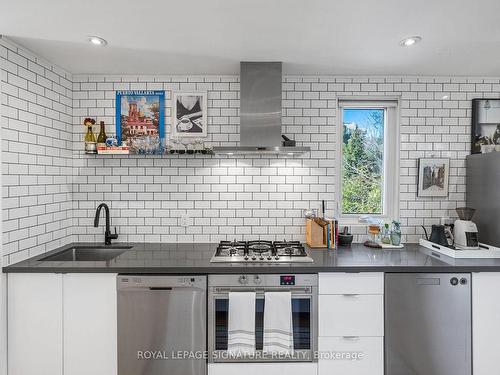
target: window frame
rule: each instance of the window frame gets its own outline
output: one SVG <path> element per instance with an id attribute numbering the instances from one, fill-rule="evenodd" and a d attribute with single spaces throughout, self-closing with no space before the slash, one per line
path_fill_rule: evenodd
<path id="1" fill-rule="evenodd" d="M 336 200 L 338 203 L 338 213 L 337 215 L 341 225 L 367 225 L 358 219 L 362 216 L 367 215 L 379 218 L 385 221 L 399 219 L 400 193 L 399 179 L 400 175 L 400 97 L 339 97 L 337 100 L 337 140 L 336 161 L 335 165 L 336 169 Z M 342 165 L 343 157 L 342 153 L 343 145 L 343 108 L 358 108 L 363 109 L 380 108 L 385 110 L 384 123 L 384 172 L 382 177 L 383 181 L 383 192 L 382 196 L 383 210 L 383 214 L 342 214 Z"/>

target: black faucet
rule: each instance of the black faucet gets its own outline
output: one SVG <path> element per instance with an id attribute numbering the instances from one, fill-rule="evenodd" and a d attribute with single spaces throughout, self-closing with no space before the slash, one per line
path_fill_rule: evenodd
<path id="1" fill-rule="evenodd" d="M 117 239 L 118 235 L 116 231 L 116 226 L 115 229 L 115 233 L 113 234 L 111 233 L 110 228 L 110 214 L 108 205 L 106 203 L 102 203 L 97 207 L 94 222 L 94 227 L 98 227 L 99 224 L 100 212 L 103 207 L 105 210 L 106 219 L 105 240 L 105 245 L 111 245 L 111 240 L 113 239 Z"/>

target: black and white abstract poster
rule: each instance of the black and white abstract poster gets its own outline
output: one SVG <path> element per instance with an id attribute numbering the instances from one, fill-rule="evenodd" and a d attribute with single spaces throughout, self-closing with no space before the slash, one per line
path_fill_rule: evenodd
<path id="1" fill-rule="evenodd" d="M 172 124 L 172 137 L 176 138 L 185 137 L 207 137 L 207 92 L 174 92 L 172 99 L 172 109 L 173 113 Z"/>

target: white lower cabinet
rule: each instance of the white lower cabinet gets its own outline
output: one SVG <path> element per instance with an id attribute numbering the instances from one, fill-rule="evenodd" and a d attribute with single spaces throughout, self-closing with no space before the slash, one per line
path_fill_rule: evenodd
<path id="1" fill-rule="evenodd" d="M 384 299 L 383 295 L 319 295 L 319 302 L 320 309 L 319 320 L 319 331 L 321 336 L 384 336 Z"/>
<path id="2" fill-rule="evenodd" d="M 108 274 L 104 273 L 96 274 L 76 273 L 74 274 L 64 274 L 63 279 L 63 316 L 64 358 L 63 375 L 117 375 L 117 317 L 116 274 Z"/>
<path id="3" fill-rule="evenodd" d="M 473 371 L 474 375 L 483 375 L 500 374 L 500 362 L 498 359 L 499 352 L 498 339 L 500 335 L 500 273 L 484 273 L 472 273 L 472 306 L 473 346 Z"/>
<path id="4" fill-rule="evenodd" d="M 116 294 L 116 274 L 49 274 L 45 273 L 17 274 L 13 273 L 8 275 L 8 375 L 117 375 Z"/>
<path id="5" fill-rule="evenodd" d="M 54 274 L 38 273 L 22 274 L 12 273 L 7 276 L 8 348 L 8 375 L 117 375 L 116 309 L 116 274 Z M 366 375 L 383 375 L 383 359 L 383 274 L 375 273 L 369 276 L 364 275 L 356 280 L 356 274 L 340 275 L 320 274 L 319 321 L 319 363 L 273 363 L 208 364 L 208 375 L 250 374 L 269 375 L 284 372 L 294 375 L 329 375 L 333 374 Z M 488 375 L 500 373 L 496 341 L 500 334 L 500 273 L 474 273 L 472 277 L 473 355 L 474 375 Z M 355 279 L 354 286 L 346 289 L 328 284 L 338 281 L 346 282 Z M 352 358 L 359 353 L 363 354 L 362 358 Z"/>
<path id="6" fill-rule="evenodd" d="M 384 273 L 320 273 L 319 278 L 319 306 L 318 375 L 384 375 Z"/>
<path id="7" fill-rule="evenodd" d="M 333 374 L 366 375 L 382 375 L 384 366 L 383 343 L 383 337 L 319 337 L 319 351 L 321 356 L 318 363 L 319 374 Z"/>
<path id="8" fill-rule="evenodd" d="M 282 363 L 210 363 L 208 366 L 208 375 L 275 375 L 279 374 L 294 375 L 317 375 L 317 363 L 288 363 L 284 362 Z"/>
<path id="9" fill-rule="evenodd" d="M 8 375 L 61 375 L 63 358 L 62 291 L 62 274 L 20 274 L 12 273 L 8 275 L 7 286 L 8 352 Z"/>

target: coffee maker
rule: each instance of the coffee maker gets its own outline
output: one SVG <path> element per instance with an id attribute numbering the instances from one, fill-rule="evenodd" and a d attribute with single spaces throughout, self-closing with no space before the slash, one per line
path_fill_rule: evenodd
<path id="1" fill-rule="evenodd" d="M 459 219 L 455 221 L 454 226 L 454 244 L 457 249 L 468 250 L 474 250 L 479 249 L 478 232 L 476 224 L 471 220 L 475 212 L 475 209 L 466 207 L 455 208 L 459 218 Z"/>

